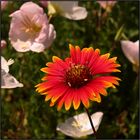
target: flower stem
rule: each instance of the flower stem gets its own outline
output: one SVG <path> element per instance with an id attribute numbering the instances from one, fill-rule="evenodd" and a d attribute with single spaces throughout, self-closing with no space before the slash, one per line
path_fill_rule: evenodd
<path id="1" fill-rule="evenodd" d="M 93 124 L 90 114 L 87 108 L 85 108 L 86 111 L 91 125 L 93 132 L 93 133 L 96 139 L 96 131 Z"/>

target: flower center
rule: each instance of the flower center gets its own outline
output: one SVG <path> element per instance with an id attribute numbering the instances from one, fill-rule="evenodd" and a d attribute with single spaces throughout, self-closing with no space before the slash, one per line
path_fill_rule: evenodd
<path id="1" fill-rule="evenodd" d="M 23 15 L 23 22 L 22 20 L 23 27 L 20 29 L 27 33 L 32 37 L 33 36 L 34 37 L 39 31 L 40 33 L 41 27 L 41 26 L 36 24 L 34 20 L 33 22 L 31 19 L 30 20 L 28 16 Z"/>
<path id="2" fill-rule="evenodd" d="M 41 29 L 42 28 L 36 25 L 37 24 L 33 24 L 29 26 L 28 26 L 25 31 L 25 32 L 30 33 L 33 35 L 40 31 Z"/>
<path id="3" fill-rule="evenodd" d="M 85 85 L 86 84 L 92 79 L 92 75 L 91 75 L 89 70 L 86 66 L 82 65 L 78 65 L 80 64 L 76 65 L 71 65 L 71 67 L 67 70 L 66 75 L 66 83 L 71 87 L 76 88 L 80 88 L 80 87 Z"/>

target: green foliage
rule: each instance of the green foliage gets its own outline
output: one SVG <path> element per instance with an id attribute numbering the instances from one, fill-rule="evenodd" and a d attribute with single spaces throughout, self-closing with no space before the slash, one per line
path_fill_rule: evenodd
<path id="1" fill-rule="evenodd" d="M 126 39 L 134 41 L 138 40 L 139 31 L 138 31 L 139 19 L 138 21 L 139 2 L 135 1 L 130 2 L 126 1 L 119 1 L 113 8 L 111 13 L 107 13 L 102 9 L 99 6 L 95 1 L 80 1 L 80 5 L 86 7 L 88 11 L 88 16 L 85 20 L 75 21 L 67 19 L 63 17 L 57 16 L 51 19 L 51 23 L 54 25 L 57 35 L 57 36 L 51 47 L 42 53 L 27 52 L 23 53 L 16 52 L 8 40 L 8 36 L 10 21 L 9 15 L 13 9 L 13 8 L 18 9 L 22 3 L 20 2 L 16 3 L 1 13 L 1 37 L 8 42 L 7 48 L 3 50 L 2 54 L 7 60 L 13 58 L 15 62 L 10 68 L 10 73 L 17 78 L 16 79 L 24 84 L 24 88 L 8 89 L 1 89 L 2 108 L 1 112 L 2 136 L 3 139 L 14 138 L 29 138 L 36 139 L 43 138 L 50 139 L 54 138 L 59 139 L 70 138 L 56 131 L 57 124 L 74 115 L 84 111 L 82 106 L 76 111 L 72 108 L 68 111 L 62 110 L 58 112 L 55 107 L 49 107 L 49 102 L 44 102 L 44 96 L 39 95 L 35 90 L 35 85 L 39 83 L 44 75 L 44 73 L 40 71 L 40 68 L 45 67 L 46 63 L 52 60 L 52 56 L 55 55 L 64 59 L 69 55 L 69 51 L 68 44 L 78 45 L 82 48 L 91 46 L 92 47 L 101 49 L 101 54 L 111 52 L 111 57 L 116 56 L 118 57 L 117 61 L 121 64 L 121 73 L 114 74 L 123 79 L 117 89 L 109 89 L 107 98 L 102 96 L 102 101 L 100 104 L 95 102 L 91 103 L 89 110 L 91 114 L 97 111 L 104 111 L 104 116 L 97 134 L 97 138 L 122 138 L 126 139 L 131 138 L 138 138 L 138 75 L 132 70 L 132 65 L 123 54 L 120 44 L 120 40 Z M 84 138 L 87 139 L 94 137 L 91 135 Z"/>

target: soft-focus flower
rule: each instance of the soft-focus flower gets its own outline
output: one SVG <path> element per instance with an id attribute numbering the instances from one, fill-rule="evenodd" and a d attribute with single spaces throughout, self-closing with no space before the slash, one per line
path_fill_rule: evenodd
<path id="1" fill-rule="evenodd" d="M 134 63 L 134 70 L 136 70 L 136 72 L 139 66 L 139 40 L 135 42 L 122 40 L 121 43 L 122 50 L 124 54 L 133 65 Z"/>
<path id="2" fill-rule="evenodd" d="M 9 59 L 7 62 L 4 57 L 1 56 L 1 69 L 5 70 L 4 71 L 8 73 L 9 71 L 9 66 L 14 63 L 14 60 L 13 59 Z"/>
<path id="3" fill-rule="evenodd" d="M 43 1 L 43 4 L 41 0 L 41 2 L 46 8 L 46 4 L 48 8 L 48 13 L 49 15 L 60 14 L 60 15 L 65 17 L 69 19 L 76 20 L 81 20 L 86 18 L 87 16 L 87 12 L 85 8 L 83 7 L 78 6 L 78 1 L 45 1 L 47 2 Z"/>
<path id="4" fill-rule="evenodd" d="M 1 40 L 1 48 L 5 48 L 7 44 L 5 40 Z"/>
<path id="5" fill-rule="evenodd" d="M 114 76 L 109 76 L 108 74 L 112 72 L 121 72 L 116 68 L 120 66 L 120 65 L 116 63 L 116 57 L 110 58 L 109 60 L 109 54 L 100 55 L 100 50 L 98 49 L 95 50 L 91 47 L 80 50 L 79 46 L 74 47 L 70 44 L 70 57 L 66 58 L 64 61 L 61 59 L 55 56 L 52 58 L 53 62 L 48 62 L 46 65 L 47 67 L 40 69 L 47 74 L 45 76 L 42 80 L 45 81 L 35 86 L 37 87 L 36 91 L 46 96 L 45 101 L 51 100 L 50 107 L 57 103 L 58 110 L 60 110 L 63 104 L 65 105 L 65 109 L 68 110 L 70 109 L 72 103 L 73 103 L 74 109 L 78 109 L 81 101 L 85 107 L 88 108 L 89 106 L 89 100 L 100 102 L 101 102 L 100 94 L 107 95 L 106 88 L 112 87 L 115 88 L 115 85 L 119 85 L 118 80 L 121 80 L 120 79 Z"/>
<path id="6" fill-rule="evenodd" d="M 47 7 L 48 5 L 48 1 L 46 0 L 42 0 L 44 1 L 40 0 L 40 4 L 41 2 L 42 6 Z"/>
<path id="7" fill-rule="evenodd" d="M 113 0 L 112 1 L 108 0 L 104 1 L 99 1 L 97 0 L 97 1 L 103 9 L 104 9 L 108 12 L 111 12 L 112 7 L 116 4 L 117 1 Z"/>
<path id="8" fill-rule="evenodd" d="M 1 9 L 2 11 L 6 9 L 8 4 L 9 4 L 9 1 L 1 1 Z"/>
<path id="9" fill-rule="evenodd" d="M 14 60 L 10 59 L 7 61 L 6 61 L 4 57 L 1 56 L 1 88 L 10 88 L 23 87 L 23 84 L 18 82 L 10 73 L 9 75 L 9 66 L 14 63 Z"/>
<path id="10" fill-rule="evenodd" d="M 70 136 L 71 137 L 77 138 L 89 135 L 93 133 L 93 130 L 92 130 L 90 122 L 86 112 L 85 112 L 83 113 L 82 113 L 78 115 L 76 115 L 68 119 L 63 123 L 59 124 L 58 125 L 56 129 L 59 131 L 60 131 L 66 135 Z M 91 116 L 92 121 L 94 125 L 96 131 L 96 133 L 98 129 L 100 124 L 103 117 L 103 112 L 95 112 L 97 113 L 93 113 Z"/>
<path id="11" fill-rule="evenodd" d="M 46 14 L 42 11 L 44 10 L 36 4 L 32 2 L 26 2 L 21 6 L 20 10 L 19 10 L 15 12 L 10 15 L 12 17 L 11 26 L 10 24 L 9 38 L 11 42 L 11 43 L 16 50 L 20 52 L 26 52 L 30 50 L 36 52 L 40 52 L 44 51 L 44 49 L 49 47 L 52 43 L 56 36 L 56 33 L 52 24 L 49 24 L 48 21 Z"/>

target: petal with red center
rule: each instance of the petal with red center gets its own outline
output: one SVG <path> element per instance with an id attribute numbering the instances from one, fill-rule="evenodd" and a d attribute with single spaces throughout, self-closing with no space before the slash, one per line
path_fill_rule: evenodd
<path id="1" fill-rule="evenodd" d="M 75 47 L 76 53 L 76 64 L 80 63 L 81 57 L 81 51 L 79 46 L 77 46 Z"/>
<path id="2" fill-rule="evenodd" d="M 47 96 L 45 97 L 45 101 L 47 101 L 51 99 L 51 102 L 54 103 L 64 94 L 65 94 L 65 93 L 68 89 L 68 87 L 63 85 L 60 85 L 58 86 L 54 88 L 53 88 L 47 92 Z"/>
<path id="3" fill-rule="evenodd" d="M 70 55 L 72 59 L 73 64 L 75 61 L 76 63 L 76 52 L 74 46 L 73 46 L 70 44 L 69 43 Z"/>
<path id="4" fill-rule="evenodd" d="M 64 101 L 62 100 L 58 102 L 57 106 L 57 110 L 60 111 L 63 105 Z"/>
<path id="5" fill-rule="evenodd" d="M 46 65 L 47 66 L 49 67 L 53 65 L 53 63 L 51 62 L 47 62 Z"/>
<path id="6" fill-rule="evenodd" d="M 94 101 L 95 101 L 99 103 L 101 102 L 101 98 L 99 94 L 96 94 L 96 98 L 95 96 Z"/>
<path id="7" fill-rule="evenodd" d="M 55 85 L 53 88 L 49 89 L 48 89 L 46 98 L 44 99 L 48 101 L 50 99 L 51 99 L 51 103 L 52 101 L 53 103 L 57 101 L 55 100 L 59 100 L 57 99 L 64 94 L 68 88 L 69 87 L 62 84 L 57 84 L 59 85 Z M 44 93 L 43 92 L 43 94 L 44 94 Z"/>
<path id="8" fill-rule="evenodd" d="M 58 83 L 57 81 L 50 82 L 46 81 L 48 82 L 44 82 L 37 85 L 39 87 L 37 87 L 36 91 L 40 92 L 44 92 L 51 88 L 53 88 L 58 85 L 62 83 Z"/>
<path id="9" fill-rule="evenodd" d="M 40 80 L 45 81 L 49 78 L 46 76 L 45 76 Z"/>
<path id="10" fill-rule="evenodd" d="M 100 89 L 100 94 L 101 94 L 105 96 L 107 96 L 107 91 L 104 89 Z"/>
<path id="11" fill-rule="evenodd" d="M 64 83 L 64 79 L 65 77 L 61 75 L 55 75 L 57 76 L 51 75 L 47 75 L 46 78 L 47 81 L 50 82 L 59 82 L 57 83 L 62 82 Z"/>
<path id="12" fill-rule="evenodd" d="M 110 53 L 106 53 L 106 54 L 99 56 L 103 59 L 107 59 L 106 60 L 109 58 L 110 54 Z"/>
<path id="13" fill-rule="evenodd" d="M 88 58 L 89 64 L 88 62 L 88 67 L 91 68 L 96 61 L 97 61 L 99 57 L 100 51 L 101 50 L 97 49 L 96 50 L 92 52 L 90 57 Z"/>
<path id="14" fill-rule="evenodd" d="M 81 64 L 86 65 L 89 63 L 94 51 L 92 47 L 88 48 L 86 48 L 82 49 L 81 54 Z"/>
<path id="15" fill-rule="evenodd" d="M 59 98 L 57 102 L 58 104 L 57 103 L 57 108 L 58 112 L 62 107 L 64 103 L 65 106 L 65 109 L 68 110 L 69 110 L 70 107 L 72 102 L 75 95 L 74 89 L 70 88 L 65 92 L 65 94 Z"/>
<path id="16" fill-rule="evenodd" d="M 89 99 L 94 101 L 101 102 L 101 99 L 100 94 L 104 95 L 105 96 L 107 95 L 106 88 L 111 87 L 116 87 L 113 85 L 117 85 L 119 84 L 118 82 L 120 79 L 116 77 L 112 76 L 100 76 L 102 77 L 98 77 L 89 82 L 85 87 L 86 87 L 87 91 L 91 93 L 90 97 L 89 98 Z"/>
<path id="17" fill-rule="evenodd" d="M 57 70 L 60 66 L 61 69 L 66 68 L 69 66 L 61 59 L 55 56 L 53 58 L 54 63 L 55 62 L 53 66 L 50 68 L 54 68 L 52 67 L 57 66 Z"/>
<path id="18" fill-rule="evenodd" d="M 58 61 L 54 63 L 49 67 L 48 66 L 47 72 L 48 74 L 56 76 L 57 75 L 64 75 L 67 68 L 68 68 L 68 64 L 63 61 L 59 59 Z"/>
<path id="19" fill-rule="evenodd" d="M 89 66 L 92 74 L 94 75 L 98 74 L 102 74 L 112 72 L 119 72 L 121 71 L 116 68 L 120 66 L 119 64 L 116 64 L 116 56 L 115 58 L 107 59 L 109 58 L 109 54 L 105 54 L 105 55 L 98 56 L 98 60 L 97 58 L 95 62 L 95 59 L 91 59 L 91 62 Z"/>
<path id="20" fill-rule="evenodd" d="M 48 67 L 43 67 L 45 68 L 41 68 L 41 71 L 45 73 L 48 73 L 49 69 Z"/>
<path id="21" fill-rule="evenodd" d="M 55 75 L 64 75 L 63 69 L 61 68 L 59 66 L 57 67 L 57 65 L 55 67 L 49 68 L 49 67 L 42 68 L 41 71 L 42 71 L 48 74 L 56 76 Z M 57 68 L 56 68 L 57 67 Z"/>
<path id="22" fill-rule="evenodd" d="M 87 92 L 89 96 L 89 99 L 93 101 L 101 102 L 101 99 L 99 94 L 99 90 L 96 90 L 98 89 L 91 87 L 96 85 L 92 85 L 92 86 L 88 84 L 89 85 L 87 85 L 84 87 Z"/>
<path id="23" fill-rule="evenodd" d="M 56 62 L 62 59 L 58 58 L 60 57 L 55 56 L 52 57 L 53 62 Z"/>
<path id="24" fill-rule="evenodd" d="M 110 61 L 114 63 L 116 62 L 117 58 L 118 57 L 112 57 L 114 58 L 110 58 Z"/>
<path id="25" fill-rule="evenodd" d="M 59 111 L 62 107 L 65 101 L 65 99 L 67 96 L 69 92 L 68 90 L 64 95 L 65 96 L 60 96 L 62 97 L 58 99 L 57 104 L 57 110 Z"/>
<path id="26" fill-rule="evenodd" d="M 78 109 L 80 105 L 80 100 L 79 93 L 76 89 L 74 92 L 73 105 L 75 110 L 77 110 Z"/>
<path id="27" fill-rule="evenodd" d="M 60 97 L 66 93 L 69 88 L 68 86 L 61 85 L 57 87 L 58 88 L 52 89 L 50 92 L 49 90 L 50 94 L 52 94 L 52 97 L 51 102 L 56 102 Z"/>
<path id="28" fill-rule="evenodd" d="M 88 93 L 82 88 L 78 90 L 80 98 L 84 106 L 87 108 L 89 107 L 89 98 L 88 100 L 89 96 L 88 98 Z"/>
<path id="29" fill-rule="evenodd" d="M 50 75 L 54 76 L 54 77 L 58 75 L 59 76 L 64 76 L 67 68 L 68 68 L 67 64 L 63 61 L 62 62 L 61 60 L 53 64 L 49 67 L 42 69 L 43 71 L 45 69 L 46 70 L 48 75 Z"/>
<path id="30" fill-rule="evenodd" d="M 46 94 L 45 101 L 46 101 L 50 100 L 52 96 L 49 94 L 47 96 Z"/>
<path id="31" fill-rule="evenodd" d="M 74 47 L 70 44 L 69 46 L 70 50 L 70 55 L 73 63 L 77 64 L 80 63 L 81 55 L 81 51 L 79 46 Z"/>
<path id="32" fill-rule="evenodd" d="M 49 93 L 47 92 L 42 92 L 39 94 L 43 95 L 47 95 Z"/>
<path id="33" fill-rule="evenodd" d="M 99 94 L 99 93 L 107 95 L 106 94 L 106 92 L 104 90 L 109 87 L 116 87 L 113 85 L 118 85 L 119 83 L 118 82 L 120 79 L 114 76 L 99 76 L 101 77 L 97 77 L 91 81 L 91 82 L 86 85 L 90 87 L 88 88 L 91 88 L 94 92 Z"/>
<path id="34" fill-rule="evenodd" d="M 46 89 L 46 85 L 45 87 L 46 83 L 46 82 L 42 83 L 41 83 L 35 86 L 37 87 L 36 91 L 41 92 L 45 91 Z"/>
<path id="35" fill-rule="evenodd" d="M 74 95 L 75 93 L 71 90 L 72 91 L 68 91 L 70 92 L 66 94 L 68 94 L 65 98 L 65 109 L 68 110 L 70 109 L 72 101 L 73 101 L 73 97 L 76 95 Z"/>
<path id="36" fill-rule="evenodd" d="M 50 102 L 50 107 L 54 106 L 54 103 L 52 102 Z"/>

